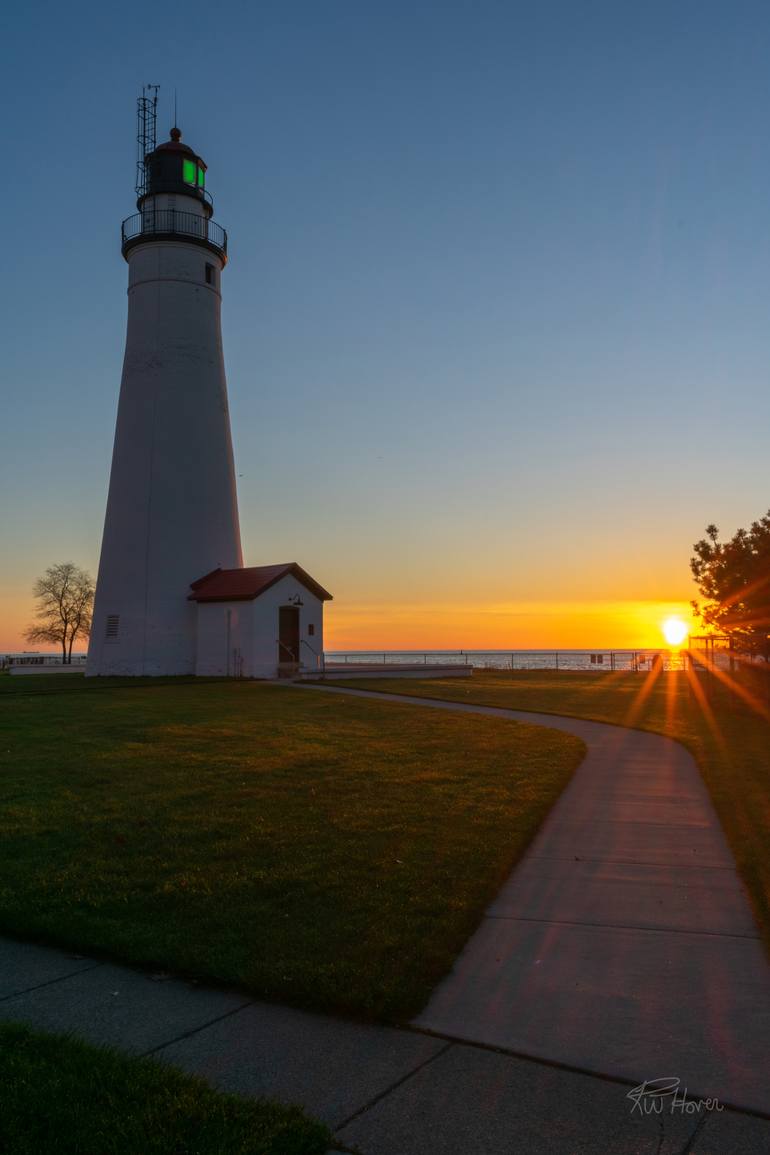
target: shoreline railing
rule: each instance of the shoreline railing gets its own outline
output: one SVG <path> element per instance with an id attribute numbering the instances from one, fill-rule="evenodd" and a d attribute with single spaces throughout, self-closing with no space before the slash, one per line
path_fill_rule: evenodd
<path id="1" fill-rule="evenodd" d="M 600 672 L 646 672 L 660 664 L 666 670 L 680 670 L 686 668 L 688 652 L 663 649 L 613 650 L 592 650 L 526 651 L 522 650 L 494 651 L 475 650 L 431 651 L 325 651 L 324 664 L 328 667 L 374 664 L 381 665 L 433 664 L 454 665 L 469 665 L 481 669 L 518 670 L 552 670 Z"/>

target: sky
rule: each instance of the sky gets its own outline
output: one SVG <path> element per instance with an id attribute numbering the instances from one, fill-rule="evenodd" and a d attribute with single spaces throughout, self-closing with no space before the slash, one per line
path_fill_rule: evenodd
<path id="1" fill-rule="evenodd" d="M 134 212 L 135 104 L 143 83 L 160 83 L 159 140 L 172 124 L 174 87 L 183 136 L 206 160 L 215 218 L 228 229 L 230 261 L 223 275 L 223 329 L 245 558 L 252 565 L 296 560 L 335 595 L 327 610 L 327 649 L 651 646 L 666 615 L 688 612 L 691 546 L 712 521 L 728 536 L 766 511 L 770 349 L 770 8 L 764 3 L 467 0 L 282 2 L 156 3 L 146 10 L 101 3 L 30 3 L 7 7 L 0 28 L 5 144 L 0 447 L 0 650 L 22 648 L 35 579 L 50 563 L 68 560 L 97 571 L 125 334 L 127 269 L 119 248 L 121 219 Z"/>

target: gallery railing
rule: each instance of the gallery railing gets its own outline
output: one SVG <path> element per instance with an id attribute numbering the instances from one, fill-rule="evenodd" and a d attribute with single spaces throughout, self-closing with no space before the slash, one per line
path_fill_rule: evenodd
<path id="1" fill-rule="evenodd" d="M 203 215 L 174 209 L 149 209 L 126 218 L 122 224 L 122 245 L 123 251 L 145 238 L 164 237 L 182 237 L 206 244 L 225 257 L 227 253 L 227 232 L 222 226 Z"/>

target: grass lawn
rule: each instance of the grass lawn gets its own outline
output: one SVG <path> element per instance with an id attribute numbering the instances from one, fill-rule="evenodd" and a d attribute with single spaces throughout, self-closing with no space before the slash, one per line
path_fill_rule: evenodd
<path id="1" fill-rule="evenodd" d="M 0 1026 L 0 1082 L 2 1101 L 0 1116 L 0 1151 L 23 1155 L 53 1152 L 65 1155 L 224 1155 L 323 1155 L 332 1139 L 326 1127 L 307 1118 L 298 1108 L 285 1107 L 266 1100 L 254 1101 L 217 1093 L 201 1081 L 151 1060 L 128 1057 L 109 1049 L 91 1046 L 64 1036 L 34 1032 L 25 1027 L 12 1024 Z"/>
<path id="2" fill-rule="evenodd" d="M 757 694 L 762 679 L 736 678 L 766 712 L 764 717 L 713 676 L 693 676 L 677 672 L 659 674 L 475 671 L 471 679 L 417 680 L 404 679 L 354 680 L 350 686 L 527 710 L 555 713 L 627 725 L 666 734 L 682 742 L 694 754 L 753 903 L 757 922 L 770 949 L 770 730 L 765 693 Z"/>
<path id="3" fill-rule="evenodd" d="M 91 683 L 74 676 L 0 679 L 0 931 L 112 955 L 130 962 L 241 985 L 261 996 L 369 1017 L 398 1019 L 416 1013 L 450 965 L 584 754 L 579 740 L 535 727 L 253 682 Z"/>

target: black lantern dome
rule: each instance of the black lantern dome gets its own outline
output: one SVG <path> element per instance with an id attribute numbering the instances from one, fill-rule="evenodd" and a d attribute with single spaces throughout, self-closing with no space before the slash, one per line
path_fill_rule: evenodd
<path id="1" fill-rule="evenodd" d="M 202 202 L 209 216 L 212 212 L 211 199 L 205 189 L 206 163 L 190 147 L 181 141 L 182 133 L 177 126 L 170 131 L 170 139 L 159 146 L 145 157 L 146 179 L 146 190 L 136 204 L 140 210 L 145 197 L 159 194 L 184 195 L 194 197 Z"/>

